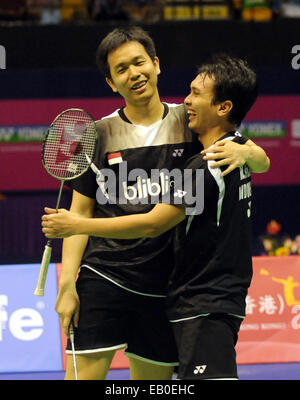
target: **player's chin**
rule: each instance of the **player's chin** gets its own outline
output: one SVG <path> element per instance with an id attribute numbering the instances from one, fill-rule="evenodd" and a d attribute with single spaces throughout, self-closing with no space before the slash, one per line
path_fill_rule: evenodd
<path id="1" fill-rule="evenodd" d="M 189 122 L 188 124 L 188 128 L 193 131 L 195 131 L 195 125 L 193 123 Z"/>
<path id="2" fill-rule="evenodd" d="M 131 91 L 131 94 L 133 98 L 137 99 L 141 98 L 145 99 L 146 98 L 151 99 L 155 93 L 155 87 L 148 81 L 146 85 L 141 89 L 136 91 Z"/>

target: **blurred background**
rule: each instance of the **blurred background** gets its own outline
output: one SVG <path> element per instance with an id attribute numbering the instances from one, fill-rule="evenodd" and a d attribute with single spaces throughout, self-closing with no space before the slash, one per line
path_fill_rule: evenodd
<path id="1" fill-rule="evenodd" d="M 58 113 L 70 107 L 84 108 L 98 119 L 124 104 L 120 97 L 113 94 L 95 65 L 95 51 L 101 39 L 115 27 L 129 24 L 143 26 L 155 41 L 162 72 L 159 79 L 159 88 L 162 101 L 181 103 L 188 92 L 190 81 L 195 77 L 197 65 L 213 52 L 224 51 L 247 59 L 257 72 L 260 86 L 259 98 L 241 126 L 241 131 L 265 149 L 271 160 L 271 167 L 268 173 L 254 175 L 252 214 L 253 228 L 253 256 L 284 257 L 300 255 L 300 22 L 300 0 L 205 0 L 199 1 L 136 0 L 0 0 L 0 265 L 40 263 L 45 243 L 40 226 L 40 219 L 45 205 L 55 207 L 60 182 L 47 175 L 41 163 L 41 142 L 46 128 Z M 55 239 L 51 261 L 59 263 L 61 255 L 61 241 Z M 300 304 L 300 276 L 296 280 L 293 305 Z M 65 188 L 60 207 L 69 207 L 71 192 Z"/>

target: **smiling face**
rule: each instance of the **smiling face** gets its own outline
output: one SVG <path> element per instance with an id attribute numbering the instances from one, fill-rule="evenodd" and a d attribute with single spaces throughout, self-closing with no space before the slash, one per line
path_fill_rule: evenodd
<path id="1" fill-rule="evenodd" d="M 208 130 L 217 126 L 220 121 L 219 116 L 220 104 L 213 105 L 214 95 L 214 80 L 206 75 L 200 74 L 192 81 L 190 94 L 186 97 L 184 101 L 187 107 L 189 121 L 188 125 L 190 129 L 199 134 L 207 132 Z"/>
<path id="2" fill-rule="evenodd" d="M 119 92 L 124 98 L 127 103 L 134 104 L 140 104 L 143 102 L 149 101 L 153 96 L 158 94 L 157 87 L 157 78 L 160 73 L 159 61 L 156 56 L 153 62 L 152 60 L 146 51 L 143 45 L 136 41 L 130 41 L 123 44 L 108 54 L 107 60 L 110 70 L 111 78 L 106 78 L 106 80 L 114 92 Z"/>

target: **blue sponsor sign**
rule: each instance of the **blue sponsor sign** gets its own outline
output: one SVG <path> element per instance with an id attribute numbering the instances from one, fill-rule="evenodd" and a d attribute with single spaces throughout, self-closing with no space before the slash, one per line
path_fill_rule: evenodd
<path id="1" fill-rule="evenodd" d="M 62 364 L 59 318 L 54 309 L 57 293 L 56 264 L 49 265 L 44 297 L 36 297 L 34 293 L 39 273 L 40 264 L 26 264 L 24 265 L 0 265 L 0 372 L 56 371 L 63 369 Z"/>

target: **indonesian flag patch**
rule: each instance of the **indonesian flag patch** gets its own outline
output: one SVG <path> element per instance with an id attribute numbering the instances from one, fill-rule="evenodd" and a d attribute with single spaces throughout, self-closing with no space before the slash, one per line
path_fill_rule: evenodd
<path id="1" fill-rule="evenodd" d="M 108 160 L 108 164 L 111 165 L 117 164 L 122 162 L 123 161 L 121 152 L 115 152 L 117 153 L 112 153 L 108 154 L 107 158 Z"/>

